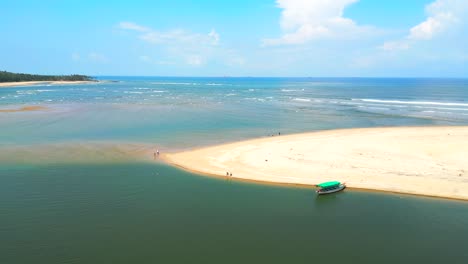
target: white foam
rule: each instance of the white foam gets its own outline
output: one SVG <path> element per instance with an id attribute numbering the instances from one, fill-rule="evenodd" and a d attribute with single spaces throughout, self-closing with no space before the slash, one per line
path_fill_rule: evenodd
<path id="1" fill-rule="evenodd" d="M 311 102 L 311 99 L 303 98 L 294 98 L 293 101 L 307 102 Z"/>
<path id="2" fill-rule="evenodd" d="M 434 105 L 453 106 L 468 106 L 468 103 L 461 103 L 441 102 L 421 101 L 409 101 L 391 100 L 387 100 L 369 99 L 352 99 L 350 100 L 367 102 L 378 103 L 388 103 L 401 104 L 420 105 Z"/>
<path id="3" fill-rule="evenodd" d="M 199 85 L 199 83 L 195 83 L 183 82 L 154 82 L 151 84 L 162 85 Z"/>
<path id="4" fill-rule="evenodd" d="M 300 90 L 294 89 L 281 89 L 281 92 L 291 92 L 304 91 L 304 89 Z"/>
<path id="5" fill-rule="evenodd" d="M 55 90 L 42 89 L 38 89 L 34 91 L 41 92 L 51 92 Z"/>

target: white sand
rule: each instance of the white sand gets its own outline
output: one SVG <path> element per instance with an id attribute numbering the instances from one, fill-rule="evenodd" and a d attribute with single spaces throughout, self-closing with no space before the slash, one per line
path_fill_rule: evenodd
<path id="1" fill-rule="evenodd" d="M 26 81 L 24 82 L 0 82 L 0 87 L 4 87 L 23 86 L 44 85 L 48 84 L 53 85 L 57 85 L 76 84 L 86 84 L 95 83 L 98 81 Z"/>
<path id="2" fill-rule="evenodd" d="M 335 180 L 346 182 L 348 187 L 443 197 L 468 200 L 468 127 L 406 127 L 353 129 L 335 130 L 264 138 L 210 147 L 178 153 L 168 154 L 164 157 L 168 162 L 186 169 L 204 174 L 225 176 L 227 171 L 232 173 L 234 178 L 279 183 L 314 185 L 326 181 Z"/>

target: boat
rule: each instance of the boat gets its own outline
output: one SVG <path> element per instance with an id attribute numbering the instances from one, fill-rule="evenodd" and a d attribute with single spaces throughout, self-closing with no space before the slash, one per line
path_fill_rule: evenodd
<path id="1" fill-rule="evenodd" d="M 327 194 L 338 192 L 346 188 L 346 187 L 345 183 L 343 183 L 336 181 L 330 181 L 328 182 L 321 183 L 315 186 L 319 187 L 320 188 L 316 191 L 318 195 Z"/>

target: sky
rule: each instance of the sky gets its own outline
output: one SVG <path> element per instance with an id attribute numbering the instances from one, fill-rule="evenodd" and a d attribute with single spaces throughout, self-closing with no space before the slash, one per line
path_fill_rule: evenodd
<path id="1" fill-rule="evenodd" d="M 447 77 L 468 78 L 468 0 L 240 0 L 232 1 L 210 0 L 134 0 L 130 1 L 108 0 L 40 0 L 0 0 L 0 70 L 44 74 L 68 74 L 146 76 L 262 76 L 285 77 L 295 76 L 310 77 Z"/>

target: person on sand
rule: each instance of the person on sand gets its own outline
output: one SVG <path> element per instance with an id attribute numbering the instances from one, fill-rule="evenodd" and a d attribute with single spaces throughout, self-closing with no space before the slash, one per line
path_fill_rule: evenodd
<path id="1" fill-rule="evenodd" d="M 158 157 L 159 155 L 159 150 L 156 150 L 156 153 Z"/>

